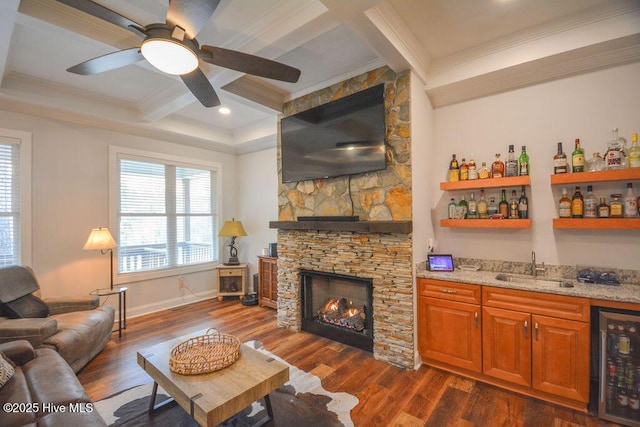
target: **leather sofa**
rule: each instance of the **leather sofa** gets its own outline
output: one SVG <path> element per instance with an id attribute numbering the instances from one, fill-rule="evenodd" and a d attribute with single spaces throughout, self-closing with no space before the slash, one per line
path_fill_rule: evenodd
<path id="1" fill-rule="evenodd" d="M 58 352 L 76 373 L 81 369 L 101 351 L 111 339 L 114 322 L 114 309 L 109 306 L 99 306 L 99 296 L 86 296 L 75 298 L 53 298 L 42 300 L 37 297 L 40 288 L 33 272 L 29 267 L 19 266 L 0 268 L 0 343 L 22 339 L 26 340 L 35 348 L 51 348 Z"/>
<path id="2" fill-rule="evenodd" d="M 92 402 L 71 368 L 57 352 L 50 348 L 34 349 L 27 340 L 19 340 L 0 344 L 0 352 L 16 365 L 13 374 L 0 389 L 0 402 L 4 403 L 1 410 L 0 425 L 5 427 L 24 426 L 46 427 L 51 426 L 83 426 L 90 427 L 107 425 L 95 408 Z"/>

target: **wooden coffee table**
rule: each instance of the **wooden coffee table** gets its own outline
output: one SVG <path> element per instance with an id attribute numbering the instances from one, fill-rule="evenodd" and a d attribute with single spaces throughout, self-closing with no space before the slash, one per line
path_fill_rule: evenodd
<path id="1" fill-rule="evenodd" d="M 190 338 L 206 334 L 206 329 L 195 333 L 167 341 L 138 351 L 137 356 L 138 364 L 154 379 L 154 385 L 150 409 L 155 409 L 155 397 L 158 384 L 186 411 L 202 426 L 216 426 L 259 399 L 264 398 L 268 415 L 255 425 L 261 425 L 273 419 L 269 394 L 289 380 L 289 367 L 272 358 L 243 344 L 240 348 L 240 356 L 231 366 L 211 373 L 199 375 L 182 375 L 172 372 L 169 367 L 170 352 L 177 345 Z"/>

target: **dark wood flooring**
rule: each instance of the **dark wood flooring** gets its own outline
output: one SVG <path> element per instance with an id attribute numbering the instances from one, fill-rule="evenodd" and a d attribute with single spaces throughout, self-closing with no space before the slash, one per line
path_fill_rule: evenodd
<path id="1" fill-rule="evenodd" d="M 320 377 L 324 388 L 330 391 L 350 393 L 359 399 L 359 403 L 352 412 L 352 418 L 356 426 L 564 426 L 616 426 L 600 420 L 593 416 L 550 404 L 425 366 L 417 370 L 404 370 L 374 359 L 372 354 L 303 332 L 297 333 L 276 327 L 276 311 L 267 308 L 242 306 L 236 298 L 220 302 L 213 299 L 128 320 L 128 328 L 119 339 L 117 333 L 107 347 L 77 375 L 93 400 L 98 400 L 137 385 L 152 382 L 149 376 L 136 364 L 136 350 L 176 337 L 210 327 L 238 337 L 240 341 L 261 340 L 265 348 L 297 367 Z"/>

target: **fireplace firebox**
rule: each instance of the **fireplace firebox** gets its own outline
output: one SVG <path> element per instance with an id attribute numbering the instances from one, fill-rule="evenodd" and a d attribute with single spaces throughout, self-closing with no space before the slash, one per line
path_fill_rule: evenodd
<path id="1" fill-rule="evenodd" d="M 373 280 L 369 279 L 330 273 L 306 270 L 300 270 L 300 276 L 301 284 L 302 330 L 371 352 L 373 352 Z"/>

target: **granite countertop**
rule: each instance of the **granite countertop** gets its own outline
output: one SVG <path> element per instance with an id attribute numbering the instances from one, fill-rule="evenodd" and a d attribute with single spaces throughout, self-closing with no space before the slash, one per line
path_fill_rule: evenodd
<path id="1" fill-rule="evenodd" d="M 427 278 L 504 288 L 578 297 L 640 304 L 640 286 L 632 284 L 623 284 L 616 286 L 581 283 L 576 280 L 562 279 L 562 281 L 572 283 L 574 287 L 565 288 L 558 285 L 544 284 L 536 284 L 500 281 L 495 278 L 498 274 L 511 274 L 502 272 L 488 271 L 465 271 L 457 270 L 453 272 L 433 272 L 426 270 L 417 271 L 417 277 Z M 546 277 L 537 277 L 542 280 L 550 280 Z"/>

